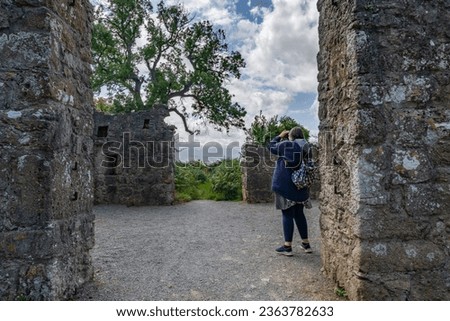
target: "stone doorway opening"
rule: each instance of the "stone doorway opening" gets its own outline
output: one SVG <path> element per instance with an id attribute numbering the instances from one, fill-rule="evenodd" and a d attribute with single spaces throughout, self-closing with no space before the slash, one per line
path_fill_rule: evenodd
<path id="1" fill-rule="evenodd" d="M 405 8 L 402 3 L 389 1 L 342 1 L 318 0 L 320 14 L 319 87 L 320 145 L 325 146 L 324 155 L 328 160 L 321 169 L 321 225 L 324 246 L 323 263 L 328 275 L 346 289 L 351 300 L 449 300 L 449 204 L 450 200 L 449 171 L 450 115 L 448 111 L 450 84 L 448 54 L 450 46 L 450 4 L 446 1 L 415 1 Z M 90 63 L 90 35 L 91 8 L 87 0 L 66 2 L 48 1 L 44 4 L 27 1 L 1 2 L 0 27 L 0 52 L 3 60 L 0 75 L 0 118 L 1 126 L 0 217 L 2 223 L 0 231 L 0 297 L 12 300 L 25 294 L 33 300 L 69 298 L 80 285 L 93 276 L 89 253 L 94 241 L 92 205 L 93 201 L 93 124 L 92 93 L 89 85 Z M 98 134 L 106 135 L 104 127 Z"/>

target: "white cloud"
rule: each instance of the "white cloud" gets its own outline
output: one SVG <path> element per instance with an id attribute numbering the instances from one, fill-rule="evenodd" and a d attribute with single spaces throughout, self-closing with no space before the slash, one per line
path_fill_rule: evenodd
<path id="1" fill-rule="evenodd" d="M 288 108 L 289 103 L 293 100 L 290 94 L 280 90 L 268 89 L 260 88 L 257 83 L 250 79 L 245 81 L 236 80 L 232 81 L 228 88 L 234 94 L 236 99 L 247 111 L 246 122 L 248 126 L 253 120 L 254 116 L 258 114 L 261 110 L 268 117 L 285 114 Z"/>
<path id="2" fill-rule="evenodd" d="M 230 15 L 228 10 L 224 8 L 209 8 L 209 10 L 205 12 L 205 15 L 209 17 L 210 20 L 214 22 L 214 24 L 218 25 L 223 26 L 231 25 L 233 23 L 234 19 L 232 15 Z"/>
<path id="3" fill-rule="evenodd" d="M 242 19 L 236 22 L 235 29 L 233 29 L 231 34 L 227 35 L 229 40 L 232 41 L 239 42 L 240 46 L 239 50 L 243 53 L 249 52 L 254 46 L 254 40 L 260 29 L 260 26 L 256 23 L 250 21 L 246 19 Z"/>
<path id="4" fill-rule="evenodd" d="M 318 98 L 317 96 L 314 102 L 311 106 L 309 110 L 313 117 L 316 122 L 319 123 L 319 105 Z"/>
<path id="5" fill-rule="evenodd" d="M 165 4 L 171 5 L 175 4 L 182 3 L 186 10 L 194 15 L 196 19 L 205 19 L 209 20 L 216 26 L 222 28 L 233 25 L 237 18 L 236 12 L 229 9 L 235 7 L 234 0 L 186 0 L 182 1 L 176 0 L 168 0 Z"/>
<path id="6" fill-rule="evenodd" d="M 258 6 L 254 6 L 250 11 L 250 12 L 253 16 L 263 18 L 266 13 L 267 15 L 270 11 L 270 9 L 265 7 Z"/>
<path id="7" fill-rule="evenodd" d="M 315 6 L 315 1 L 295 0 L 273 0 L 274 7 L 273 11 L 266 13 L 259 32 L 256 36 L 254 47 L 246 53 L 247 66 L 246 73 L 259 78 L 272 85 L 293 92 L 308 92 L 315 91 L 317 86 L 316 77 L 317 73 L 316 54 L 318 50 L 317 22 L 318 16 Z"/>
<path id="8" fill-rule="evenodd" d="M 319 106 L 318 97 L 316 97 L 316 98 L 309 110 L 311 114 L 313 119 L 314 119 L 315 123 L 319 124 L 319 118 L 318 114 Z M 315 137 L 310 141 L 317 141 L 318 139 L 319 130 L 318 126 L 314 128 L 311 128 L 310 131 L 310 135 Z"/>

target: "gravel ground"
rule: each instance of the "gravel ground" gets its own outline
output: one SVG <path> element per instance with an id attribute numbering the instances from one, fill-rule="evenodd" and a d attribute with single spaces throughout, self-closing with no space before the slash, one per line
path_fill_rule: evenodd
<path id="1" fill-rule="evenodd" d="M 319 219 L 317 204 L 310 210 L 306 210 L 313 254 L 306 254 L 297 246 L 300 240 L 297 230 L 294 238 L 293 257 L 286 257 L 278 254 L 273 250 L 282 244 L 281 213 L 275 209 L 273 204 L 259 204 L 251 205 L 239 202 L 194 201 L 189 203 L 162 207 L 129 207 L 114 205 L 96 206 L 94 210 L 96 217 L 96 244 L 92 252 L 95 271 L 95 281 L 80 292 L 78 300 L 145 301 L 174 300 L 223 301 L 248 300 L 252 301 L 327 300 L 340 300 L 334 293 L 334 284 L 321 273 Z"/>

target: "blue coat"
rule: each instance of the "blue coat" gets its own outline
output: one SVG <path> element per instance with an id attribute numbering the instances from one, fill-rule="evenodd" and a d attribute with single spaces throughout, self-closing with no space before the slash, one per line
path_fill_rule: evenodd
<path id="1" fill-rule="evenodd" d="M 270 153 L 280 156 L 277 160 L 275 169 L 273 173 L 272 182 L 272 191 L 273 191 L 289 200 L 300 202 L 306 201 L 309 197 L 308 188 L 298 189 L 294 184 L 291 179 L 292 172 L 300 165 L 303 158 L 307 156 L 309 148 L 307 141 L 303 139 L 299 139 L 295 141 L 283 140 L 277 135 L 269 144 Z"/>

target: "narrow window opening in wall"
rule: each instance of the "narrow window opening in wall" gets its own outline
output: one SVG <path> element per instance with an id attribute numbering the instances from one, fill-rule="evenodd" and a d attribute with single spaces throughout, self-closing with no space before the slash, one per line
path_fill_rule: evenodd
<path id="1" fill-rule="evenodd" d="M 97 137 L 107 137 L 108 135 L 108 126 L 99 126 L 98 129 L 97 133 Z"/>
<path id="2" fill-rule="evenodd" d="M 143 129 L 149 129 L 150 120 L 149 119 L 145 119 L 144 122 Z"/>
<path id="3" fill-rule="evenodd" d="M 74 201 L 78 200 L 78 192 L 74 192 L 71 198 L 72 201 Z"/>
<path id="4" fill-rule="evenodd" d="M 75 6 L 75 0 L 69 0 L 69 1 L 68 5 L 71 6 Z"/>
<path id="5" fill-rule="evenodd" d="M 73 171 L 77 171 L 78 169 L 78 162 L 74 162 L 74 164 L 72 168 Z"/>

